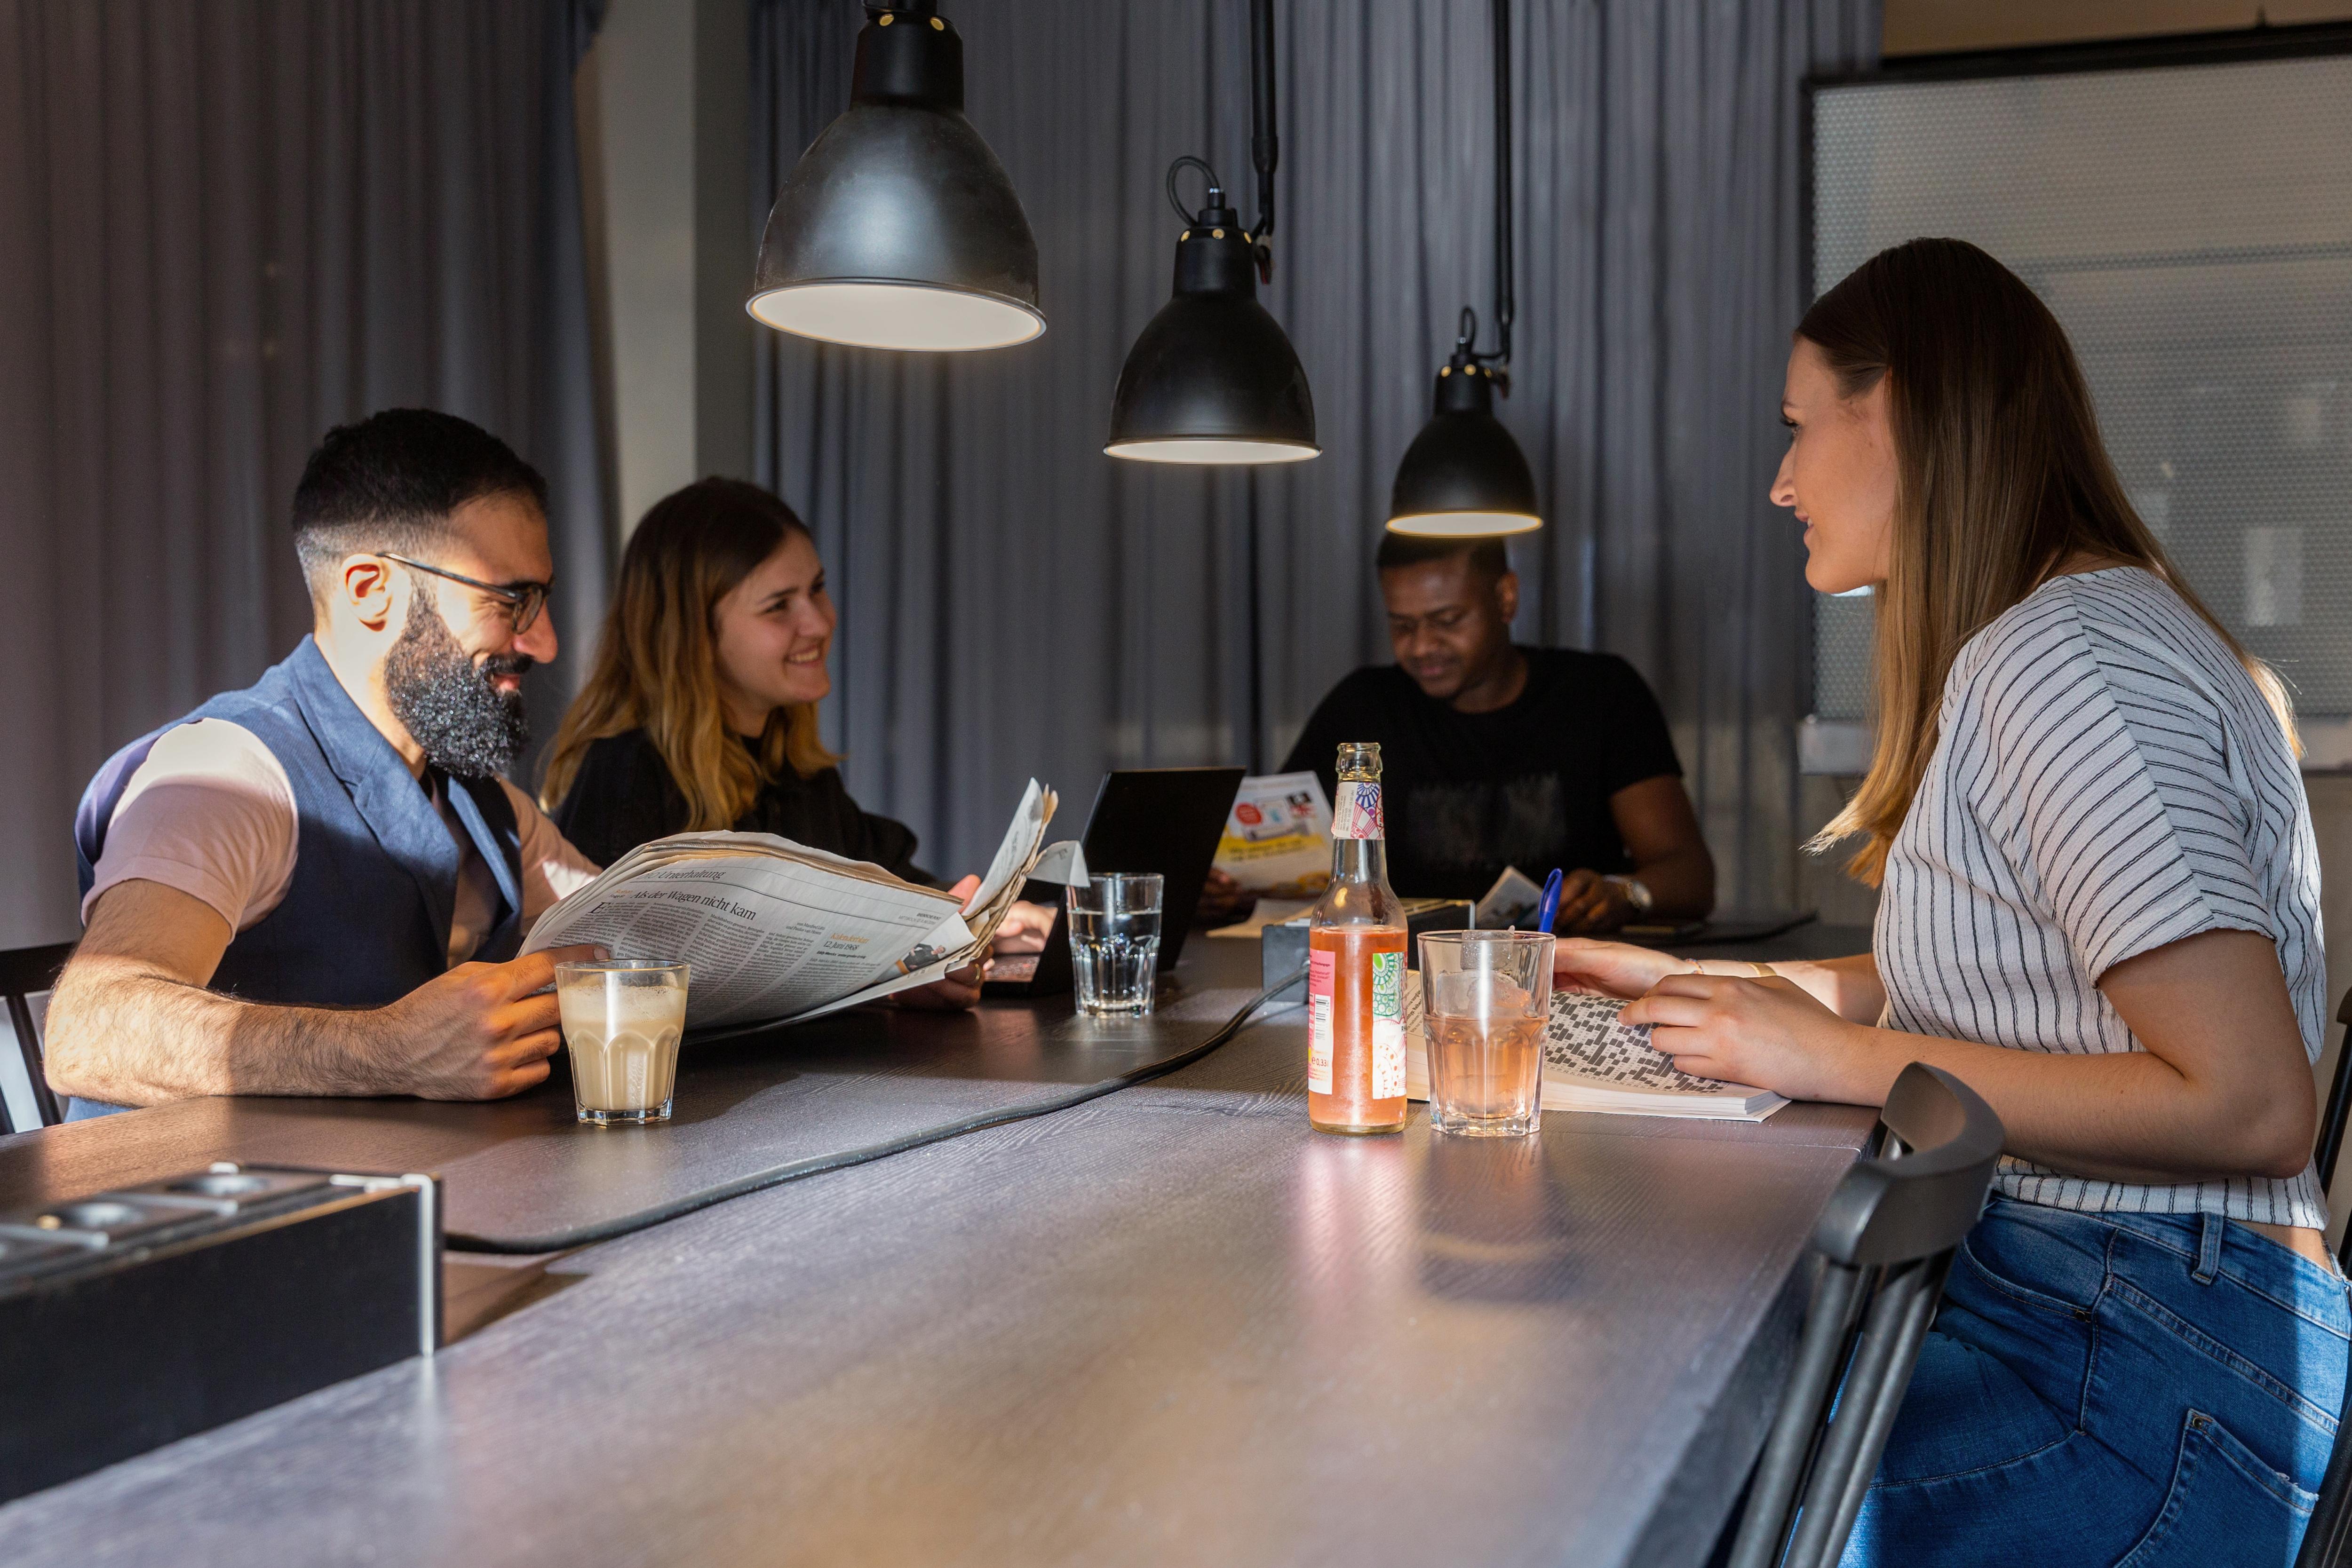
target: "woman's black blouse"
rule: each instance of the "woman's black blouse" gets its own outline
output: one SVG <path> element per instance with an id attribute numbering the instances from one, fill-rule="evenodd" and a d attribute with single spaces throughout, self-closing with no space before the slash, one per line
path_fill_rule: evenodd
<path id="1" fill-rule="evenodd" d="M 600 865 L 609 865 L 636 845 L 687 830 L 689 816 L 686 801 L 657 748 L 641 728 L 592 742 L 567 794 L 551 814 L 555 824 L 576 848 Z M 774 833 L 807 846 L 876 863 L 907 880 L 937 886 L 939 880 L 912 863 L 918 836 L 900 821 L 861 810 L 848 793 L 836 768 L 828 768 L 805 779 L 790 770 L 765 788 L 733 829 Z"/>

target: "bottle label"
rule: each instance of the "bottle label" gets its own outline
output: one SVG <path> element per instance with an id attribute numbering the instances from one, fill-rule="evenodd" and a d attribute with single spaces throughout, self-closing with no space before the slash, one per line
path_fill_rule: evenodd
<path id="1" fill-rule="evenodd" d="M 1381 840 L 1385 838 L 1381 800 L 1381 785 L 1374 780 L 1347 780 L 1339 782 L 1331 833 L 1336 840 Z"/>
<path id="2" fill-rule="evenodd" d="M 1371 955 L 1372 1027 L 1371 1031 L 1371 1098 L 1376 1100 L 1394 1098 L 1406 1094 L 1406 1070 L 1403 1023 L 1402 988 L 1406 955 L 1395 951 Z"/>
<path id="3" fill-rule="evenodd" d="M 1308 963 L 1309 1045 L 1308 1086 L 1311 1092 L 1328 1094 L 1333 1092 L 1333 1020 L 1336 954 L 1326 951 L 1310 952 Z"/>

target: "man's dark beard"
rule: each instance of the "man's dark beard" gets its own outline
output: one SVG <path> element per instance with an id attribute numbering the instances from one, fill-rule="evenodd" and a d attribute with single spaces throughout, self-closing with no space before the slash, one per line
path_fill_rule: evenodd
<path id="1" fill-rule="evenodd" d="M 421 593 L 413 599 L 405 624 L 385 661 L 384 678 L 387 705 L 425 752 L 427 762 L 454 777 L 481 780 L 503 774 L 528 743 L 529 728 L 521 693 L 502 693 L 490 683 L 499 674 L 520 674 L 535 665 L 533 657 L 518 653 L 494 655 L 477 662 L 468 658 L 435 607 Z"/>

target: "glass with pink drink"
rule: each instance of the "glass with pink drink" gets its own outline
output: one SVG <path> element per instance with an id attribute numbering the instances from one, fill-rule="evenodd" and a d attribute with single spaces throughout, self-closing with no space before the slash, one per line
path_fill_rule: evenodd
<path id="1" fill-rule="evenodd" d="M 1550 935 L 1510 930 L 1474 930 L 1426 934 L 1419 937 L 1430 1090 L 1429 1122 L 1435 1132 L 1484 1136 L 1527 1135 L 1539 1130 L 1544 1034 L 1550 1001 L 1554 939 Z"/>

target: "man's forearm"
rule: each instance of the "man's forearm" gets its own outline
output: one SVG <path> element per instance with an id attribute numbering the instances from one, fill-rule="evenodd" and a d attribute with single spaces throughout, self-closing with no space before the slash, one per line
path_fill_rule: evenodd
<path id="1" fill-rule="evenodd" d="M 1702 919 L 1713 910 L 1715 896 L 1715 869 L 1709 853 L 1703 843 L 1691 845 L 1648 862 L 1638 863 L 1633 873 L 1652 894 L 1654 915 L 1685 919 Z"/>
<path id="2" fill-rule="evenodd" d="M 141 1105 L 213 1094 L 346 1094 L 394 1092 L 375 1047 L 376 1013 L 242 1002 L 155 972 L 132 959 L 110 956 L 78 959 L 60 982 L 47 1016 L 47 1067 L 52 1086 L 66 1093 L 112 1103 Z"/>

